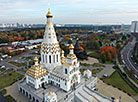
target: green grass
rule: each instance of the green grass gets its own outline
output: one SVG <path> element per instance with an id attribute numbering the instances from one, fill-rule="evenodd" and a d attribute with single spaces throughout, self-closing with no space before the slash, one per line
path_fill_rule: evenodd
<path id="1" fill-rule="evenodd" d="M 105 64 L 114 64 L 116 62 L 110 61 L 106 61 Z"/>
<path id="2" fill-rule="evenodd" d="M 129 76 L 136 84 L 138 84 L 138 80 L 133 76 Z M 129 75 L 129 72 L 125 67 L 124 70 L 127 74 L 128 75 Z"/>
<path id="3" fill-rule="evenodd" d="M 80 69 L 80 72 L 82 73 L 87 69 Z"/>
<path id="4" fill-rule="evenodd" d="M 0 75 L 5 74 L 3 73 L 9 72 L 15 69 L 11 68 L 6 70 L 5 70 L 0 73 Z"/>
<path id="5" fill-rule="evenodd" d="M 4 97 L 9 101 L 7 102 L 17 102 L 9 95 Z"/>
<path id="6" fill-rule="evenodd" d="M 91 53 L 87 55 L 90 57 L 93 57 L 99 59 L 100 59 L 100 53 L 96 51 L 91 51 Z"/>
<path id="7" fill-rule="evenodd" d="M 103 70 L 102 68 L 98 69 L 94 69 L 92 70 L 92 74 L 94 74 L 95 75 Z"/>
<path id="8" fill-rule="evenodd" d="M 83 66 L 89 67 L 91 65 L 86 63 L 81 63 L 82 67 Z"/>
<path id="9" fill-rule="evenodd" d="M 40 53 L 37 53 L 33 52 L 32 55 L 40 55 Z"/>
<path id="10" fill-rule="evenodd" d="M 93 67 L 105 67 L 103 64 L 95 63 L 94 62 Z"/>
<path id="11" fill-rule="evenodd" d="M 0 91 L 0 94 L 5 95 L 7 93 L 6 89 L 4 89 Z"/>
<path id="12" fill-rule="evenodd" d="M 15 82 L 17 81 L 17 76 L 20 80 L 21 79 L 25 76 L 18 73 L 14 72 L 11 73 L 6 75 L 5 75 L 1 77 L 0 78 L 0 89 L 3 88 L 4 88 L 11 85 Z"/>
<path id="13" fill-rule="evenodd" d="M 25 66 L 27 64 L 23 63 L 20 63 L 12 61 L 7 62 L 11 64 L 12 64 L 18 67 Z"/>
<path id="14" fill-rule="evenodd" d="M 133 96 L 137 95 L 137 91 L 132 88 L 133 87 L 129 85 L 131 84 L 127 84 L 129 83 L 125 81 L 122 77 L 118 71 L 116 71 L 108 78 L 103 78 L 102 80 L 106 83 L 118 88 Z"/>
<path id="15" fill-rule="evenodd" d="M 23 70 L 19 70 L 26 73 L 27 69 L 21 69 Z"/>
<path id="16" fill-rule="evenodd" d="M 6 70 L 4 69 L 0 69 L 0 73 Z"/>
<path id="17" fill-rule="evenodd" d="M 33 59 L 30 57 L 20 57 L 23 59 Z"/>

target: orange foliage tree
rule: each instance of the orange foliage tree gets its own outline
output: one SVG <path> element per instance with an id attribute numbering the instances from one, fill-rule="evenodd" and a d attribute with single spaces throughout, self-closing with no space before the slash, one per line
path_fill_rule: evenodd
<path id="1" fill-rule="evenodd" d="M 100 53 L 101 57 L 104 57 L 104 60 L 113 61 L 115 60 L 116 56 L 116 48 L 112 46 L 104 46 L 104 47 L 100 49 Z"/>

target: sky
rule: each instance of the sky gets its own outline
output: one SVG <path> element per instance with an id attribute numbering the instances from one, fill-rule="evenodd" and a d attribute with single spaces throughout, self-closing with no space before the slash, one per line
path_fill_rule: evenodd
<path id="1" fill-rule="evenodd" d="M 138 20 L 138 0 L 0 0 L 0 23 L 15 23 L 34 24 L 45 24 L 46 20 L 46 18 L 45 16 L 48 10 L 48 4 L 50 4 L 50 8 L 53 15 L 54 15 L 53 22 L 57 24 L 105 24 L 129 24 L 134 20 Z"/>

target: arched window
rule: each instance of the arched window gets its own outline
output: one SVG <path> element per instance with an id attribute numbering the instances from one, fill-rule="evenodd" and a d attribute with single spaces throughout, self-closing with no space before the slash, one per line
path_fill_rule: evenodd
<path id="1" fill-rule="evenodd" d="M 45 55 L 45 61 L 47 64 L 47 55 Z"/>
<path id="2" fill-rule="evenodd" d="M 51 55 L 49 55 L 49 63 L 51 63 Z"/>
<path id="3" fill-rule="evenodd" d="M 35 102 L 35 98 L 33 96 L 33 102 Z"/>
<path id="4" fill-rule="evenodd" d="M 20 88 L 21 93 L 22 92 L 22 88 Z"/>
<path id="5" fill-rule="evenodd" d="M 31 94 L 29 94 L 29 98 L 31 99 Z"/>
<path id="6" fill-rule="evenodd" d="M 74 62 L 74 65 L 76 65 L 76 62 Z"/>
<path id="7" fill-rule="evenodd" d="M 65 74 L 67 74 L 67 69 L 65 69 Z"/>
<path id="8" fill-rule="evenodd" d="M 55 64 L 55 55 L 53 55 L 53 61 Z"/>
<path id="9" fill-rule="evenodd" d="M 28 97 L 28 92 L 26 92 L 26 96 Z"/>
<path id="10" fill-rule="evenodd" d="M 43 56 L 42 60 L 43 58 L 42 62 L 43 61 L 44 64 L 44 55 L 41 56 Z"/>
<path id="11" fill-rule="evenodd" d="M 57 63 L 58 61 L 58 54 L 57 56 Z"/>

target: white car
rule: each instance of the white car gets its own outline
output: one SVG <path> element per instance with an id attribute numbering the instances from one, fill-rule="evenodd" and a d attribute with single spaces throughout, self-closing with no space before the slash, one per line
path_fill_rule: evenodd
<path id="1" fill-rule="evenodd" d="M 6 67 L 5 66 L 1 66 L 1 69 L 6 69 Z"/>
<path id="2" fill-rule="evenodd" d="M 107 78 L 109 76 L 106 74 L 104 74 L 103 77 Z"/>

